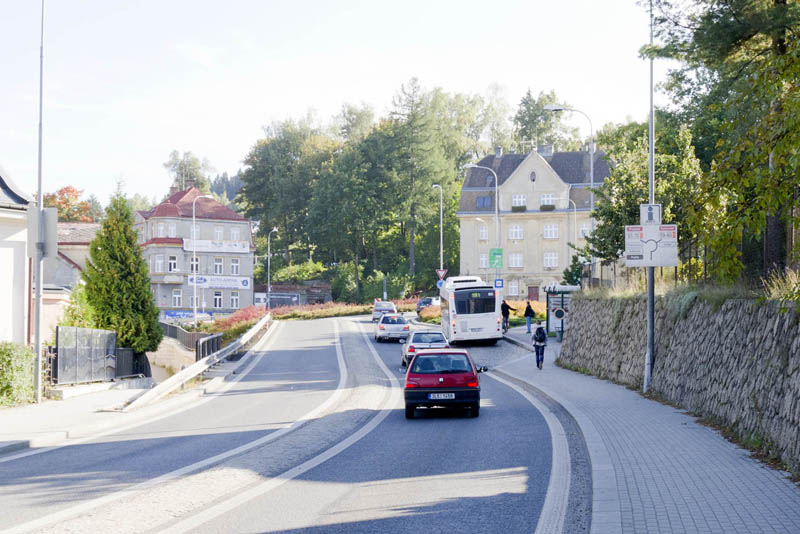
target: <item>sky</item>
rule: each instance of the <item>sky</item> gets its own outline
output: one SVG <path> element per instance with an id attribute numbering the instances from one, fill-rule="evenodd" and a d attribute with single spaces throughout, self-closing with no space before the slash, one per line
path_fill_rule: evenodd
<path id="1" fill-rule="evenodd" d="M 124 192 L 162 199 L 172 182 L 163 165 L 172 150 L 189 151 L 209 161 L 216 173 L 236 174 L 248 152 L 272 122 L 313 114 L 325 124 L 347 103 L 372 105 L 378 117 L 387 113 L 400 86 L 416 76 L 425 89 L 439 87 L 450 93 L 486 94 L 497 83 L 514 111 L 525 92 L 555 91 L 564 102 L 590 116 L 595 131 L 608 122 L 646 121 L 649 107 L 649 62 L 639 58 L 638 49 L 649 41 L 649 13 L 634 0 L 492 0 L 407 0 L 403 2 L 340 0 L 125 0 L 48 0 L 44 9 L 43 190 L 48 193 L 70 184 L 106 203 L 121 178 Z M 37 188 L 40 26 L 41 8 L 39 1 L 0 0 L 0 165 L 17 185 L 33 195 Z M 566 120 L 588 138 L 590 124 L 582 114 L 573 114 Z M 668 65 L 655 63 L 656 82 L 664 79 Z M 656 95 L 656 105 L 667 103 L 664 95 Z"/>

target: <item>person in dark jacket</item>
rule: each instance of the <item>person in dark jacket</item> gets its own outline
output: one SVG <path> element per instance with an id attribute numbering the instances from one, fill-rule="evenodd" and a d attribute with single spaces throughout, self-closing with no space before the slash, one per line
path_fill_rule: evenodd
<path id="1" fill-rule="evenodd" d="M 509 319 L 510 311 L 516 311 L 516 309 L 511 307 L 507 304 L 505 300 L 502 300 L 501 308 L 501 312 L 503 319 L 503 332 L 507 331 L 509 327 Z"/>
<path id="2" fill-rule="evenodd" d="M 531 306 L 530 300 L 527 300 L 526 308 L 524 312 L 524 316 L 526 321 L 527 333 L 530 334 L 531 332 L 531 322 L 535 316 L 535 314 Z"/>
<path id="3" fill-rule="evenodd" d="M 544 351 L 547 344 L 547 334 L 544 328 L 541 324 L 541 320 L 536 320 L 536 328 L 532 337 L 532 341 L 536 355 L 536 362 L 537 368 L 541 370 L 543 367 Z"/>

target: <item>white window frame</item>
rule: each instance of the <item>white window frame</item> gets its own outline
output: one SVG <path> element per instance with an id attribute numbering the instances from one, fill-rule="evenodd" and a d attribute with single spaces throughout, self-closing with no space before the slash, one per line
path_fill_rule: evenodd
<path id="1" fill-rule="evenodd" d="M 161 238 L 166 237 L 166 230 L 165 225 L 163 222 L 159 222 L 158 224 L 157 222 L 157 237 Z"/>
<path id="2" fill-rule="evenodd" d="M 508 236 L 509 240 L 522 240 L 524 235 L 523 226 L 517 224 L 513 224 L 509 226 L 509 234 Z"/>
<path id="3" fill-rule="evenodd" d="M 231 258 L 230 261 L 230 267 L 231 275 L 237 275 L 237 277 L 240 273 L 240 260 L 237 258 Z"/>
<path id="4" fill-rule="evenodd" d="M 168 224 L 168 237 L 173 238 L 177 237 L 177 228 L 176 223 L 173 222 Z"/>
<path id="5" fill-rule="evenodd" d="M 540 205 L 553 205 L 555 204 L 554 195 L 553 193 L 545 193 L 541 195 L 540 200 Z"/>
<path id="6" fill-rule="evenodd" d="M 215 275 L 223 275 L 224 273 L 224 259 L 221 257 L 215 257 L 214 260 L 214 271 L 213 271 Z"/>
<path id="7" fill-rule="evenodd" d="M 163 271 L 164 267 L 164 257 L 162 254 L 159 254 L 155 255 L 155 271 L 153 272 L 161 273 L 165 271 Z"/>
<path id="8" fill-rule="evenodd" d="M 240 305 L 239 304 L 239 292 L 237 291 L 231 291 L 230 296 L 230 307 L 233 309 L 239 309 Z"/>
<path id="9" fill-rule="evenodd" d="M 479 268 L 484 269 L 488 269 L 489 266 L 489 262 L 488 253 L 481 253 L 479 256 Z"/>
<path id="10" fill-rule="evenodd" d="M 587 223 L 581 223 L 580 228 L 580 232 L 579 234 L 580 238 L 586 238 L 590 233 L 590 225 Z"/>
<path id="11" fill-rule="evenodd" d="M 515 253 L 510 253 L 508 257 L 508 268 L 523 268 L 523 254 L 518 252 Z"/>
<path id="12" fill-rule="evenodd" d="M 182 290 L 180 289 L 173 289 L 172 296 L 172 307 L 177 308 L 183 307 L 182 306 Z"/>
<path id="13" fill-rule="evenodd" d="M 190 257 L 190 272 L 195 274 L 199 272 L 199 257 L 194 255 Z"/>
<path id="14" fill-rule="evenodd" d="M 150 227 L 150 238 L 152 238 L 156 236 L 156 224 L 155 222 L 151 222 Z"/>
<path id="15" fill-rule="evenodd" d="M 508 295 L 517 296 L 519 295 L 519 284 L 518 280 L 510 280 L 508 284 Z"/>
<path id="16" fill-rule="evenodd" d="M 171 273 L 173 272 L 177 272 L 178 271 L 177 260 L 177 256 L 175 255 L 170 255 L 166 258 L 168 258 L 167 267 L 167 271 Z"/>
<path id="17" fill-rule="evenodd" d="M 512 197 L 512 207 L 519 206 L 527 206 L 527 196 L 524 194 L 513 194 Z"/>
<path id="18" fill-rule="evenodd" d="M 488 226 L 484 225 L 479 227 L 479 240 L 482 241 L 488 241 Z"/>
<path id="19" fill-rule="evenodd" d="M 222 308 L 223 302 L 223 292 L 221 291 L 214 291 L 213 296 L 213 308 Z"/>
<path id="20" fill-rule="evenodd" d="M 215 226 L 214 229 L 214 241 L 223 241 L 224 235 L 224 228 L 221 226 Z"/>
<path id="21" fill-rule="evenodd" d="M 190 294 L 189 299 L 190 303 L 190 307 L 194 308 L 195 307 L 200 307 L 200 295 L 195 296 L 192 294 Z"/>
<path id="22" fill-rule="evenodd" d="M 543 239 L 559 239 L 559 223 L 550 223 L 544 225 L 543 230 Z"/>
<path id="23" fill-rule="evenodd" d="M 558 252 L 544 252 L 543 257 L 543 266 L 546 268 L 558 268 Z"/>
<path id="24" fill-rule="evenodd" d="M 230 232 L 230 236 L 232 241 L 239 241 L 240 239 L 240 228 L 236 227 L 231 227 Z"/>

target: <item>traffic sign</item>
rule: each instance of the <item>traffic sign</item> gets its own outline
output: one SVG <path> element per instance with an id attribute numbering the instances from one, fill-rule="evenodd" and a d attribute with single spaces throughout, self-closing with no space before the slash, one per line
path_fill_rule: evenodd
<path id="1" fill-rule="evenodd" d="M 435 269 L 436 273 L 440 281 L 441 280 L 442 280 L 447 272 L 447 269 Z"/>
<path id="2" fill-rule="evenodd" d="M 497 289 L 501 289 L 503 288 L 504 280 L 500 278 L 494 280 L 494 287 Z"/>
<path id="3" fill-rule="evenodd" d="M 637 226 L 631 225 L 625 226 L 625 250 L 624 255 L 627 267 L 642 267 L 677 266 L 678 262 L 677 255 L 677 224 L 666 225 L 646 224 Z"/>
<path id="4" fill-rule="evenodd" d="M 443 280 L 439 279 L 436 284 L 437 288 L 441 288 L 443 285 Z"/>
<path id="5" fill-rule="evenodd" d="M 660 225 L 661 223 L 662 206 L 659 204 L 640 204 L 640 225 L 648 225 L 653 224 Z"/>
<path id="6" fill-rule="evenodd" d="M 489 268 L 494 268 L 498 269 L 503 267 L 503 252 L 502 248 L 490 248 L 489 264 Z"/>

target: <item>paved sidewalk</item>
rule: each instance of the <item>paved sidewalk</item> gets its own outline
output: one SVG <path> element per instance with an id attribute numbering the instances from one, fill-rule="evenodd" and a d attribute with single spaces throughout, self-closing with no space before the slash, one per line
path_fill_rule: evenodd
<path id="1" fill-rule="evenodd" d="M 562 345 L 550 338 L 545 354 L 544 370 L 536 370 L 534 353 L 500 366 L 496 370 L 528 382 L 564 406 L 575 418 L 584 434 L 592 461 L 593 487 L 592 532 L 669 533 L 677 532 L 726 533 L 800 533 L 800 489 L 789 480 L 785 473 L 774 470 L 751 458 L 748 452 L 730 443 L 713 430 L 697 423 L 695 419 L 682 411 L 645 398 L 636 392 L 610 382 L 563 369 L 553 364 Z M 511 329 L 506 336 L 509 341 L 530 348 L 530 338 L 523 326 Z"/>

